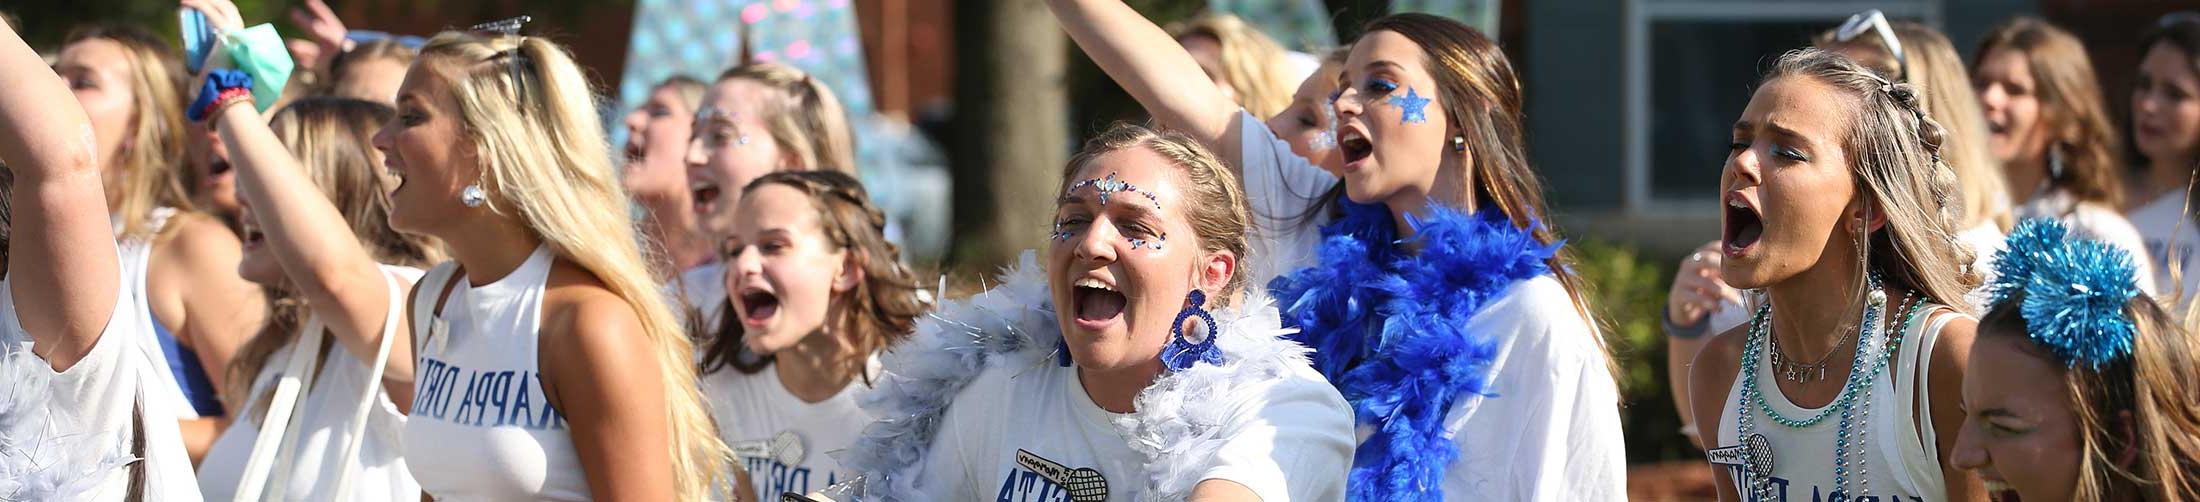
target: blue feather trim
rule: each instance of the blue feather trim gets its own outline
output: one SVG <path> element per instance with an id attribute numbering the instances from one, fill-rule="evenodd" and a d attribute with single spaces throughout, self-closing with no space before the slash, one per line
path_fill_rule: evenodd
<path id="1" fill-rule="evenodd" d="M 1470 215 L 1436 204 L 1425 218 L 1407 217 L 1418 235 L 1409 241 L 1399 242 L 1387 207 L 1341 201 L 1344 217 L 1323 227 L 1319 264 L 1272 280 L 1269 291 L 1285 309 L 1285 326 L 1299 328 L 1298 341 L 1314 349 L 1313 365 L 1351 401 L 1359 422 L 1375 430 L 1358 448 L 1349 481 L 1351 500 L 1442 500 L 1442 476 L 1460 452 L 1444 429 L 1445 414 L 1465 395 L 1487 395 L 1504 333 L 1465 332 L 1469 319 L 1514 283 L 1550 273 L 1548 262 L 1561 243 L 1540 244 L 1533 234 L 1541 222 L 1518 228 L 1498 209 L 1487 207 Z M 1401 252 L 1401 245 L 1418 246 L 1417 253 Z"/>

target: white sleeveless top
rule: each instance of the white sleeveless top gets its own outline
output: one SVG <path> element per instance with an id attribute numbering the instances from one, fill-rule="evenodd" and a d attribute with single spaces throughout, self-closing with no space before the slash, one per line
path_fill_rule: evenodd
<path id="1" fill-rule="evenodd" d="M 403 432 L 407 463 L 423 491 L 443 501 L 590 500 L 590 492 L 563 415 L 552 407 L 543 390 L 538 353 L 542 303 L 554 255 L 545 247 L 538 247 L 518 268 L 494 282 L 474 287 L 472 279 L 461 277 L 451 289 L 440 316 L 435 315 L 438 295 L 456 270 L 456 262 L 440 264 L 418 282 L 413 325 L 418 355 L 414 406 Z"/>
<path id="2" fill-rule="evenodd" d="M 179 419 L 192 419 L 201 417 L 182 390 L 184 383 L 178 380 L 154 328 L 147 283 L 155 237 L 177 210 L 171 207 L 155 208 L 148 219 L 150 231 L 143 237 L 122 238 L 120 219 L 112 220 L 118 236 L 117 245 L 120 256 L 120 274 L 124 280 L 121 292 L 135 308 L 126 321 L 131 323 L 133 336 L 141 341 L 136 348 L 154 363 L 146 376 L 156 382 L 165 383 L 148 389 L 147 410 Z"/>
<path id="3" fill-rule="evenodd" d="M 356 458 L 337 458 L 349 442 L 359 397 L 370 387 L 379 388 L 381 382 L 373 382 L 367 357 L 351 354 L 344 345 L 332 339 L 323 342 L 324 353 L 309 387 L 298 400 L 298 419 L 289 423 L 294 443 L 288 465 L 277 464 L 277 469 L 288 469 L 287 481 L 284 500 L 303 501 L 357 500 L 361 501 L 418 500 L 420 489 L 406 467 L 400 440 L 406 418 L 384 390 L 379 390 L 367 414 L 367 425 Z M 208 500 L 233 500 L 262 427 L 261 416 L 288 360 L 299 347 L 299 338 L 277 350 L 263 363 L 247 402 L 240 408 L 234 423 L 221 433 L 200 464 L 197 479 Z M 416 281 L 423 273 L 417 268 L 381 265 L 383 273 Z M 404 314 L 403 291 L 394 292 L 385 323 L 394 323 Z M 353 469 L 350 495 L 340 498 L 335 486 L 340 473 Z M 310 320 L 303 326 L 320 326 L 318 320 Z"/>
<path id="4" fill-rule="evenodd" d="M 1929 378 L 1930 356 L 1940 330 L 1957 316 L 1938 304 L 1927 304 L 1904 337 L 1887 368 L 1873 378 L 1869 396 L 1870 413 L 1851 441 L 1850 448 L 1863 448 L 1863 465 L 1850 464 L 1847 484 L 1862 492 L 1845 498 L 1876 497 L 1880 500 L 1942 500 L 1947 494 L 1930 407 Z M 1754 433 L 1765 436 L 1773 453 L 1772 502 L 1829 500 L 1838 488 L 1834 484 L 1836 443 L 1840 418 L 1839 412 L 1810 427 L 1797 429 L 1778 424 L 1751 405 L 1749 419 L 1754 421 Z M 1770 349 L 1768 345 L 1758 359 L 1757 386 L 1768 406 L 1788 417 L 1809 417 L 1826 408 L 1804 408 L 1793 403 L 1780 389 L 1770 361 Z M 1736 418 L 1743 386 L 1739 369 L 1717 424 L 1719 448 L 1741 444 Z M 1737 493 L 1749 493 L 1739 466 L 1721 465 L 1735 482 L 1744 485 Z"/>

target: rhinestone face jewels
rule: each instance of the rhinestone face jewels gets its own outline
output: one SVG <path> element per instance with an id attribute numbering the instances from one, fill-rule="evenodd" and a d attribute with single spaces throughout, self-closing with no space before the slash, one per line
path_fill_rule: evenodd
<path id="1" fill-rule="evenodd" d="M 750 143 L 750 138 L 739 126 L 739 113 L 725 111 L 713 106 L 705 106 L 697 109 L 694 127 L 698 134 L 708 129 L 713 119 L 723 118 L 735 134 L 731 141 L 737 146 L 744 146 Z"/>
<path id="2" fill-rule="evenodd" d="M 1118 178 L 1118 174 L 1111 172 L 1106 177 L 1083 180 L 1069 186 L 1064 192 L 1065 197 L 1087 188 L 1094 190 L 1098 201 L 1102 206 L 1107 205 L 1113 196 L 1120 193 L 1131 193 L 1143 196 L 1151 202 L 1155 210 L 1159 211 L 1162 207 L 1157 195 Z M 1152 238 L 1139 238 L 1126 235 L 1125 239 L 1130 243 L 1133 249 L 1162 250 L 1166 242 L 1167 233 L 1160 233 Z M 1061 221 L 1055 221 L 1050 236 L 1055 241 L 1066 241 L 1075 236 L 1075 232 L 1064 229 Z"/>

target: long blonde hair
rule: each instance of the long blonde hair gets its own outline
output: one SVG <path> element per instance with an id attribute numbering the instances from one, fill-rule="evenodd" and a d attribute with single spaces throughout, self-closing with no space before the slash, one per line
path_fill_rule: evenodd
<path id="1" fill-rule="evenodd" d="M 1178 42 L 1195 36 L 1214 39 L 1220 49 L 1217 58 L 1223 77 L 1237 97 L 1238 104 L 1255 117 L 1266 119 L 1289 107 L 1298 82 L 1294 81 L 1291 66 L 1282 47 L 1252 25 L 1233 15 L 1209 13 L 1184 22 L 1171 24 L 1166 31 Z"/>
<path id="2" fill-rule="evenodd" d="M 2083 364 L 2063 367 L 2060 391 L 2069 397 L 2080 433 L 2079 470 L 2073 498 L 2080 501 L 2131 500 L 2186 502 L 2200 500 L 2200 394 L 2200 338 L 2194 338 L 2190 324 L 2182 327 L 2151 298 L 2141 294 L 2126 301 L 2121 312 L 2135 327 L 2131 355 L 2094 368 Z M 1979 321 L 1979 337 L 2021 337 L 2021 350 L 2052 362 L 2058 358 L 2031 340 L 2019 307 L 2026 296 L 2020 291 L 1996 306 Z M 2130 454 L 2128 465 L 2119 460 Z"/>
<path id="3" fill-rule="evenodd" d="M 780 149 L 794 154 L 804 170 L 832 170 L 852 174 L 856 172 L 854 138 L 846 111 L 832 91 L 821 81 L 794 67 L 776 63 L 756 62 L 735 67 L 722 73 L 717 80 L 744 79 L 764 85 L 780 94 L 774 99 L 764 100 L 767 104 L 759 118 L 765 122 L 767 131 Z"/>
<path id="4" fill-rule="evenodd" d="M 1942 158 L 1955 172 L 1960 190 L 1963 229 L 1971 229 L 1990 222 L 2003 231 L 2013 226 L 2013 207 L 2000 161 L 1992 154 L 1988 130 L 1978 96 L 1970 81 L 1965 64 L 1947 37 L 1929 26 L 1909 21 L 1891 22 L 1896 37 L 1905 50 L 1907 73 L 1883 40 L 1876 36 L 1860 36 L 1845 42 L 1838 41 L 1832 29 L 1822 34 L 1812 44 L 1825 49 L 1863 48 L 1869 51 L 1850 54 L 1862 65 L 1922 90 L 1919 100 L 1930 117 L 1944 128 L 1946 139 L 1940 150 Z"/>
<path id="5" fill-rule="evenodd" d="M 311 97 L 295 101 L 274 114 L 269 126 L 321 192 L 330 199 L 357 240 L 377 263 L 424 268 L 441 259 L 440 244 L 435 238 L 396 231 L 387 225 L 389 207 L 387 182 L 377 173 L 381 168 L 380 157 L 370 145 L 372 134 L 397 113 L 388 105 L 359 99 Z M 295 338 L 301 323 L 310 313 L 302 300 L 284 291 L 270 293 L 272 314 L 259 333 L 244 344 L 230 362 L 227 396 L 233 403 L 245 403 L 258 375 L 274 352 Z M 263 414 L 265 409 L 254 409 L 252 414 Z"/>
<path id="6" fill-rule="evenodd" d="M 510 36 L 486 37 L 446 31 L 424 45 L 417 67 L 449 84 L 465 138 L 482 162 L 482 184 L 492 195 L 490 209 L 517 217 L 558 256 L 590 272 L 632 308 L 654 353 L 666 394 L 671 445 L 669 449 L 677 500 L 700 500 L 722 486 L 730 453 L 720 440 L 698 390 L 692 346 L 643 255 L 628 198 L 616 177 L 595 97 L 582 70 L 562 46 L 540 37 Z"/>
<path id="7" fill-rule="evenodd" d="M 76 29 L 69 34 L 65 46 L 89 40 L 106 40 L 121 46 L 132 70 L 126 84 L 131 90 L 133 119 L 124 141 L 128 146 L 110 163 L 121 168 L 118 176 L 107 176 L 105 182 L 110 193 L 120 192 L 119 202 L 109 209 L 122 223 L 119 235 L 128 238 L 145 238 L 154 233 L 150 216 L 157 207 L 169 207 L 187 211 L 195 209 L 179 177 L 184 151 L 183 89 L 186 77 L 179 56 L 173 46 L 139 27 L 122 25 L 93 25 Z"/>
<path id="8" fill-rule="evenodd" d="M 1980 283 L 1977 271 L 1970 270 L 1974 252 L 1954 237 L 1961 229 L 1957 177 L 1938 152 L 1946 140 L 1944 130 L 1923 112 L 1915 86 L 1892 81 L 1846 57 L 1820 49 L 1808 48 L 1785 53 L 1763 81 L 1789 77 L 1808 78 L 1837 89 L 1853 104 L 1848 130 L 1841 142 L 1844 154 L 1849 158 L 1857 192 L 1887 219 L 1884 230 L 1870 233 L 1868 242 L 1858 242 L 1859 275 L 1878 269 L 1889 283 L 1922 293 L 1927 300 L 1962 311 L 1970 311 L 1964 295 Z"/>

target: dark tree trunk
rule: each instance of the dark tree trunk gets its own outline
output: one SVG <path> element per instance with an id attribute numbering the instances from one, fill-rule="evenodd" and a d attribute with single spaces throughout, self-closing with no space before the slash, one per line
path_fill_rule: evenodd
<path id="1" fill-rule="evenodd" d="M 955 2 L 956 20 L 955 50 L 959 57 L 955 98 L 953 161 L 956 182 L 954 259 L 956 269 L 989 271 L 1011 260 L 1017 252 L 1042 245 L 1053 210 L 1053 193 L 1069 150 L 1065 84 L 1067 39 L 1043 3 L 1030 0 L 963 0 Z"/>

